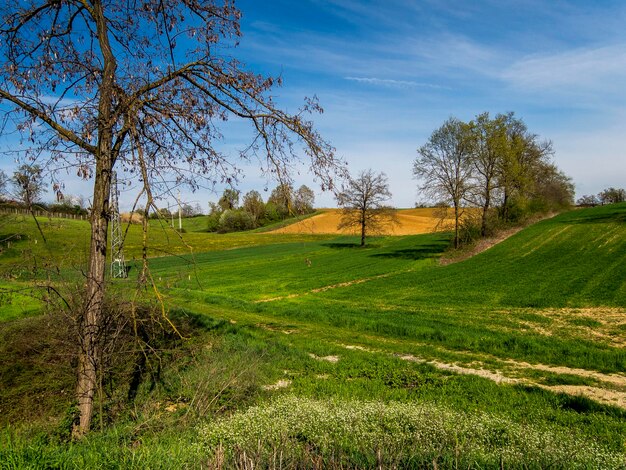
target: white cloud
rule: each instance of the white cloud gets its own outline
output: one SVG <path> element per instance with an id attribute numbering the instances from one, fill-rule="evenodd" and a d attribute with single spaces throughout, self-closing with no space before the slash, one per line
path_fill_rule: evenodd
<path id="1" fill-rule="evenodd" d="M 602 95 L 608 91 L 623 91 L 623 81 L 626 77 L 626 43 L 622 43 L 603 47 L 576 49 L 554 54 L 527 57 L 515 62 L 502 73 L 502 78 L 516 87 L 527 90 L 594 91 Z"/>
<path id="2" fill-rule="evenodd" d="M 445 87 L 429 83 L 406 80 L 384 79 L 373 77 L 354 77 L 348 76 L 343 78 L 346 80 L 380 86 L 384 86 L 404 88 L 424 88 L 441 89 Z"/>

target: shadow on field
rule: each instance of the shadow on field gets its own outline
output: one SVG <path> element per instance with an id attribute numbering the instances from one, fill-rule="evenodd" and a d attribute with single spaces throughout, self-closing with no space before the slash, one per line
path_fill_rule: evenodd
<path id="1" fill-rule="evenodd" d="M 599 224 L 609 222 L 626 223 L 626 203 L 622 203 L 620 204 L 602 206 L 598 206 L 591 209 L 585 209 L 572 212 L 570 217 L 562 221 L 569 224 Z"/>
<path id="2" fill-rule="evenodd" d="M 378 244 L 374 244 L 368 243 L 362 247 L 359 243 L 337 242 L 332 242 L 326 243 L 321 244 L 322 246 L 333 249 L 341 249 L 368 248 L 366 249 L 377 248 L 381 246 Z"/>
<path id="3" fill-rule="evenodd" d="M 579 214 L 563 221 L 569 224 L 592 224 L 613 222 L 614 223 L 626 223 L 626 213 L 622 206 L 621 210 L 617 209 L 610 211 L 604 211 L 596 213 L 586 214 Z"/>
<path id="4" fill-rule="evenodd" d="M 384 253 L 373 254 L 372 257 L 385 258 L 391 258 L 417 260 L 431 258 L 441 254 L 447 246 L 447 244 L 438 244 L 419 245 L 419 247 L 407 249 L 402 249 Z"/>

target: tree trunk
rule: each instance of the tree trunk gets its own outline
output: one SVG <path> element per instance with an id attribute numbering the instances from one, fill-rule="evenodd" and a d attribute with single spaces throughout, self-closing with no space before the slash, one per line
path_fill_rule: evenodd
<path id="1" fill-rule="evenodd" d="M 454 245 L 455 249 L 459 249 L 459 206 L 457 201 L 454 202 L 455 220 L 455 232 Z"/>
<path id="2" fill-rule="evenodd" d="M 115 77 L 117 65 L 108 37 L 107 21 L 105 17 L 101 0 L 94 0 L 91 12 L 97 24 L 97 35 L 103 57 L 103 71 L 98 112 L 98 143 L 95 158 L 96 164 L 91 221 L 91 237 L 90 254 L 85 298 L 80 327 L 80 343 L 78 373 L 77 395 L 80 421 L 78 427 L 74 429 L 74 435 L 78 436 L 86 434 L 89 430 L 93 411 L 94 396 L 97 389 L 101 353 L 100 342 L 104 318 L 103 305 L 105 289 L 107 238 L 111 173 L 115 160 L 113 153 L 113 130 L 115 121 L 112 117 L 112 106 L 115 87 Z"/>
<path id="3" fill-rule="evenodd" d="M 90 258 L 87 279 L 86 295 L 80 327 L 80 343 L 78 373 L 77 396 L 80 421 L 78 426 L 73 433 L 78 436 L 83 435 L 89 431 L 93 410 L 94 395 L 97 389 L 99 369 L 100 352 L 100 338 L 103 321 L 103 304 L 105 289 L 107 238 L 109 215 L 109 203 L 111 176 L 111 170 L 110 165 L 106 166 L 97 164 L 94 186 L 94 200 L 92 205 Z"/>
<path id="4" fill-rule="evenodd" d="M 360 245 L 362 248 L 365 244 L 366 234 L 366 222 L 365 213 L 363 210 L 361 217 L 361 236 Z"/>
<path id="5" fill-rule="evenodd" d="M 481 236 L 486 238 L 487 234 L 487 221 L 488 211 L 490 207 L 490 189 L 488 185 L 485 195 L 485 201 L 483 207 L 482 217 L 481 232 Z"/>

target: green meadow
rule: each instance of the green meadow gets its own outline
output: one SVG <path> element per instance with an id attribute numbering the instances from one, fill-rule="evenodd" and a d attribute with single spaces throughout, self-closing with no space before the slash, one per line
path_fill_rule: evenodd
<path id="1" fill-rule="evenodd" d="M 56 339 L 46 334 L 45 322 L 54 321 L 54 312 L 43 313 L 43 284 L 79 283 L 88 241 L 88 223 L 57 219 L 41 220 L 46 244 L 30 218 L 4 217 L 0 222 L 2 249 L 0 296 L 1 409 L 0 468 L 626 468 L 626 203 L 566 212 L 528 227 L 486 251 L 456 264 L 439 264 L 450 244 L 449 233 L 373 238 L 361 249 L 356 238 L 250 232 L 224 235 L 203 233 L 201 218 L 191 219 L 181 235 L 158 221 L 150 221 L 148 262 L 156 290 L 169 318 L 180 327 L 182 339 L 173 334 L 158 355 L 158 373 L 146 374 L 131 400 L 124 382 L 108 384 L 93 434 L 76 443 L 67 438 L 72 406 L 73 370 L 57 351 Z M 129 279 L 112 280 L 108 289 L 116 298 L 134 298 L 141 254 L 141 227 L 129 226 L 125 251 L 131 269 Z M 20 345 L 15 337 L 31 337 L 33 345 Z"/>

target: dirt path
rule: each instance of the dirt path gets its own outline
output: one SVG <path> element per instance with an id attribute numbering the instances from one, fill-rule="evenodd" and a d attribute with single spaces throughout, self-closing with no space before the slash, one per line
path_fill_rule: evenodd
<path id="1" fill-rule="evenodd" d="M 605 374 L 600 372 L 562 366 L 550 366 L 542 364 L 533 364 L 511 360 L 500 360 L 502 367 L 514 373 L 508 376 L 503 370 L 494 370 L 479 362 L 474 362 L 473 367 L 417 357 L 410 354 L 399 355 L 393 354 L 403 360 L 432 365 L 438 369 L 453 372 L 459 374 L 473 375 L 488 379 L 497 383 L 518 384 L 524 384 L 534 386 L 557 393 L 563 393 L 574 396 L 582 396 L 604 404 L 626 409 L 626 376 L 621 374 Z M 527 377 L 519 376 L 530 370 L 540 371 L 558 374 L 566 374 L 596 381 L 597 385 L 548 385 L 537 382 Z M 341 345 L 347 349 L 368 352 L 384 352 L 353 345 Z"/>
<path id="2" fill-rule="evenodd" d="M 353 285 L 359 284 L 378 279 L 389 277 L 401 273 L 409 272 L 412 270 L 408 270 L 398 271 L 390 273 L 387 273 L 367 278 L 358 279 L 321 287 L 304 292 L 264 299 L 254 301 L 254 303 L 264 303 L 296 298 L 312 294 L 319 293 L 338 288 L 347 287 Z"/>

